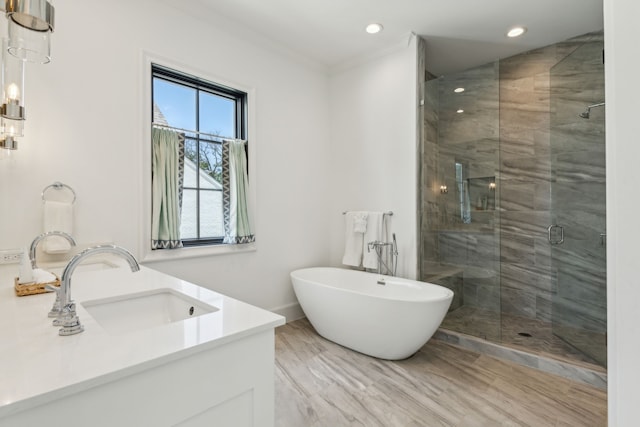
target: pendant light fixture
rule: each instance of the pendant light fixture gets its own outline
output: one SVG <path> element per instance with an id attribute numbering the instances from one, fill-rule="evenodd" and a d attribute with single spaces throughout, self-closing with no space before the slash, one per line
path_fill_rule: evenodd
<path id="1" fill-rule="evenodd" d="M 50 42 L 50 35 L 54 29 L 54 21 L 55 9 L 49 1 L 45 0 L 6 0 L 6 16 L 8 20 L 9 43 L 8 47 L 11 54 L 25 61 L 39 63 L 47 63 L 51 61 Z"/>
<path id="2" fill-rule="evenodd" d="M 0 149 L 17 150 L 17 142 L 15 138 L 23 136 L 23 127 L 25 118 L 24 99 L 24 67 L 26 62 L 40 63 L 45 64 L 50 62 L 51 58 L 50 36 L 54 29 L 54 22 L 55 10 L 51 2 L 47 0 L 6 0 L 4 5 L 8 24 L 8 39 L 4 39 L 2 45 L 2 60 L 0 122 Z"/>
<path id="3" fill-rule="evenodd" d="M 15 57 L 9 53 L 7 39 L 3 40 L 2 71 L 1 79 L 2 89 L 2 104 L 0 108 L 0 129 L 4 135 L 14 137 L 19 137 L 23 136 L 23 123 L 25 119 L 24 104 L 24 61 Z"/>

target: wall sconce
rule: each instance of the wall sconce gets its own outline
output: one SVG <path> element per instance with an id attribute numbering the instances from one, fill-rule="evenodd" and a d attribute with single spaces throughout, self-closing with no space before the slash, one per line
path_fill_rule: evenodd
<path id="1" fill-rule="evenodd" d="M 440 188 L 440 193 L 442 194 L 446 194 L 448 193 L 448 189 L 446 185 L 441 185 Z"/>
<path id="2" fill-rule="evenodd" d="M 54 29 L 54 20 L 55 10 L 50 1 L 46 0 L 5 0 L 4 9 L 8 23 L 8 40 L 3 40 L 1 92 L 2 96 L 2 104 L 0 108 L 0 148 L 11 150 L 17 149 L 17 142 L 14 138 L 23 136 L 23 130 L 25 117 L 24 104 L 24 62 L 47 63 L 51 61 L 50 36 Z"/>
<path id="3" fill-rule="evenodd" d="M 496 187 L 496 183 L 495 182 L 491 182 L 490 184 L 489 182 L 489 190 L 491 191 L 495 191 Z"/>

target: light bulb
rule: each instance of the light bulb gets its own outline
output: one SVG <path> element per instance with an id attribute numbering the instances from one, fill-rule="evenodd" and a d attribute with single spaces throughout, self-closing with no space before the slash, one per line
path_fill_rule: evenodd
<path id="1" fill-rule="evenodd" d="M 8 85 L 7 90 L 7 96 L 8 100 L 13 101 L 19 101 L 20 91 L 18 87 L 15 83 L 12 83 Z"/>
<path id="2" fill-rule="evenodd" d="M 527 30 L 525 27 L 522 27 L 518 26 L 520 27 L 515 27 L 511 29 L 507 32 L 507 36 L 511 38 L 518 37 L 524 34 Z"/>
<path id="3" fill-rule="evenodd" d="M 374 23 L 367 25 L 366 29 L 365 29 L 367 33 L 371 34 L 375 34 L 380 32 L 383 30 L 383 26 L 381 24 L 377 23 Z"/>

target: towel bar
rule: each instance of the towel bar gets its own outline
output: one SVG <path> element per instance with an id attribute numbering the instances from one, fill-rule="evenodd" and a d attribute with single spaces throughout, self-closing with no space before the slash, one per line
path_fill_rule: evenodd
<path id="1" fill-rule="evenodd" d="M 393 215 L 393 211 L 386 211 L 388 212 L 384 212 L 383 215 L 387 216 L 391 216 Z M 342 214 L 345 215 L 350 211 L 343 211 Z"/>
<path id="2" fill-rule="evenodd" d="M 52 188 L 58 190 L 68 189 L 71 193 L 72 193 L 73 197 L 72 203 L 75 203 L 76 199 L 76 194 L 72 187 L 66 184 L 60 183 L 62 182 L 53 182 L 55 183 L 51 184 L 44 188 L 41 194 L 42 200 L 45 201 L 45 194 L 48 190 Z"/>

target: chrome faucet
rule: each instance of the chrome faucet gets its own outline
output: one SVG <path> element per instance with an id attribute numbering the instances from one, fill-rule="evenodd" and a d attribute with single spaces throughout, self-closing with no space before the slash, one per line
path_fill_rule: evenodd
<path id="1" fill-rule="evenodd" d="M 119 256 L 125 259 L 128 263 L 132 272 L 140 271 L 139 264 L 130 252 L 120 247 L 113 245 L 100 245 L 86 249 L 74 256 L 65 268 L 62 274 L 61 285 L 59 292 L 61 306 L 61 310 L 57 317 L 53 322 L 53 326 L 62 326 L 58 333 L 63 336 L 76 334 L 81 332 L 85 329 L 80 323 L 79 319 L 76 313 L 75 304 L 71 299 L 71 277 L 77 266 L 86 258 L 93 255 L 107 253 Z"/>
<path id="2" fill-rule="evenodd" d="M 30 247 L 29 256 L 31 264 L 32 269 L 37 268 L 36 261 L 36 249 L 39 243 L 44 239 L 50 236 L 60 236 L 66 239 L 72 246 L 76 246 L 76 243 L 72 236 L 67 233 L 60 231 L 50 231 L 41 234 L 36 237 L 32 242 Z"/>
<path id="3" fill-rule="evenodd" d="M 385 242 L 376 240 L 368 243 L 366 248 L 369 252 L 373 249 L 376 253 L 378 261 L 377 274 L 385 274 L 395 276 L 397 268 L 397 258 L 398 254 L 396 236 L 394 232 L 392 242 Z M 383 252 L 385 247 L 390 247 L 390 263 L 388 266 L 384 259 Z M 383 283 L 378 280 L 378 284 L 384 284 L 384 280 Z"/>

